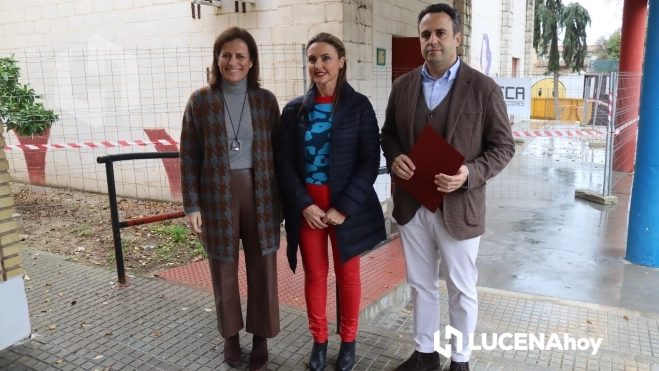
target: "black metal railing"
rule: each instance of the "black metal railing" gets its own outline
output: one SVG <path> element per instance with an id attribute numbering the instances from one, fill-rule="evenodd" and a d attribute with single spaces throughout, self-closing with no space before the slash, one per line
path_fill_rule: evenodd
<path id="1" fill-rule="evenodd" d="M 118 282 L 123 284 L 126 283 L 126 279 L 122 248 L 121 233 L 122 228 L 184 217 L 186 214 L 182 211 L 120 221 L 119 218 L 114 171 L 114 162 L 133 160 L 172 158 L 179 158 L 179 152 L 155 152 L 153 153 L 134 153 L 102 156 L 97 158 L 97 163 L 104 163 L 106 167 L 107 184 L 110 207 L 113 239 L 114 243 L 116 267 L 117 268 Z"/>
<path id="2" fill-rule="evenodd" d="M 175 158 L 179 158 L 179 152 L 151 152 L 149 153 L 138 153 L 122 154 L 102 156 L 97 158 L 97 163 L 101 164 L 105 164 L 111 216 L 111 220 L 117 272 L 118 282 L 123 284 L 126 283 L 126 278 L 122 247 L 121 234 L 121 229 L 133 226 L 146 224 L 185 217 L 184 211 L 162 214 L 120 221 L 119 218 L 116 189 L 114 170 L 114 163 L 122 161 L 152 159 Z M 337 330 L 340 326 L 340 303 L 338 289 L 338 285 L 336 285 L 336 298 Z M 383 241 L 374 247 L 370 252 L 398 238 L 398 233 L 392 233 Z M 378 174 L 382 175 L 387 173 L 386 167 L 381 167 Z"/>

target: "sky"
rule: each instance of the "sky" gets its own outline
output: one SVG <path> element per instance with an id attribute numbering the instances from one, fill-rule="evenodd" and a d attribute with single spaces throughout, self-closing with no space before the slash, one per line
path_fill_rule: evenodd
<path id="1" fill-rule="evenodd" d="M 600 36 L 608 36 L 622 26 L 622 0 L 588 0 L 564 1 L 565 6 L 570 3 L 577 2 L 587 9 L 592 20 L 591 26 L 587 28 L 586 32 L 588 45 L 593 45 Z"/>

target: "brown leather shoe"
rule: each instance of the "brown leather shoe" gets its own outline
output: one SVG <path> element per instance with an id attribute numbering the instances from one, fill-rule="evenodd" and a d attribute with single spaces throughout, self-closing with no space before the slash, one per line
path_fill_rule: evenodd
<path id="1" fill-rule="evenodd" d="M 259 371 L 263 370 L 266 366 L 268 362 L 268 356 L 267 339 L 256 335 L 253 335 L 253 346 L 252 351 L 249 358 L 249 364 L 250 370 L 255 371 Z"/>
<path id="2" fill-rule="evenodd" d="M 242 352 L 240 345 L 239 338 L 239 334 L 235 335 L 224 339 L 224 359 L 226 363 L 233 367 L 237 367 L 241 364 Z"/>
<path id="3" fill-rule="evenodd" d="M 438 370 L 440 367 L 440 360 L 438 352 L 428 353 L 423 353 L 415 351 L 409 359 L 395 369 L 395 371 L 421 371 Z"/>
<path id="4" fill-rule="evenodd" d="M 452 360 L 451 361 L 450 367 L 449 371 L 469 371 L 469 362 L 456 362 Z"/>

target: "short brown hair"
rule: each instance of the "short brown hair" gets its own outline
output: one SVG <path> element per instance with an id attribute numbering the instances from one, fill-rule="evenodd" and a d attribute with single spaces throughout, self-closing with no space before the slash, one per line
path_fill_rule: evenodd
<path id="1" fill-rule="evenodd" d="M 256 89 L 260 87 L 259 65 L 258 50 L 257 45 L 252 35 L 245 29 L 238 27 L 230 27 L 223 32 L 215 39 L 213 50 L 213 58 L 210 76 L 208 81 L 210 86 L 215 89 L 219 88 L 221 83 L 222 77 L 218 64 L 218 60 L 223 45 L 228 42 L 239 39 L 246 43 L 248 49 L 250 61 L 252 62 L 252 67 L 248 72 L 247 78 L 248 82 L 248 88 L 252 89 Z"/>

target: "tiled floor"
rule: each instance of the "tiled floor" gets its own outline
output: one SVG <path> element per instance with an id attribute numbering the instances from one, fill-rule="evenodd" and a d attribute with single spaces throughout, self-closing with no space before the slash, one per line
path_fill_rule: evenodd
<path id="1" fill-rule="evenodd" d="M 622 309 L 535 296 L 479 287 L 479 316 L 474 344 L 482 345 L 482 335 L 486 336 L 486 344 L 492 344 L 493 334 L 515 333 L 532 334 L 539 338 L 543 333 L 547 344 L 552 333 L 557 333 L 562 345 L 565 334 L 574 339 L 586 338 L 603 339 L 596 355 L 592 355 L 592 350 L 529 350 L 506 351 L 500 348 L 474 351 L 471 359 L 490 364 L 490 370 L 496 364 L 498 369 L 533 369 L 580 370 L 659 370 L 659 314 L 644 314 Z M 379 313 L 369 326 L 397 333 L 413 334 L 412 303 L 403 308 L 389 308 Z M 446 285 L 442 282 L 440 298 L 441 328 L 449 323 Z M 512 345 L 515 340 L 509 339 L 505 344 Z"/>
<path id="2" fill-rule="evenodd" d="M 155 370 L 229 370 L 228 366 L 223 364 L 222 345 L 216 325 L 216 316 L 212 295 L 205 292 L 171 284 L 161 279 L 132 278 L 128 286 L 118 287 L 113 280 L 114 272 L 107 270 L 66 261 L 61 257 L 42 252 L 24 250 L 26 269 L 30 279 L 26 284 L 33 334 L 31 340 L 0 352 L 0 370 Z M 305 313 L 283 304 L 280 308 L 282 332 L 269 342 L 271 358 L 268 370 L 304 370 L 312 342 Z M 413 350 L 409 343 L 364 332 L 358 336 L 358 354 L 356 370 L 377 369 L 392 369 Z M 241 341 L 245 354 L 243 366 L 247 366 L 251 343 L 251 335 L 241 332 Z M 330 338 L 329 362 L 334 362 L 340 341 L 335 333 Z"/>
<path id="3" fill-rule="evenodd" d="M 404 258 L 399 238 L 361 257 L 362 297 L 360 308 L 364 308 L 393 288 L 405 281 L 405 271 Z M 278 276 L 280 303 L 301 309 L 305 309 L 304 284 L 304 273 L 301 266 L 301 259 L 298 252 L 298 266 L 297 273 L 293 273 L 289 267 L 285 252 L 287 243 L 283 239 L 278 254 Z M 212 287 L 208 261 L 203 261 L 161 272 L 158 276 L 165 279 L 171 283 L 184 285 L 212 293 Z M 335 278 L 331 263 L 328 281 L 328 319 L 336 320 L 336 305 Z M 239 280 L 241 295 L 246 296 L 246 283 L 245 264 L 242 250 L 239 259 Z M 332 258 L 331 249 L 330 250 L 330 262 Z"/>
<path id="4" fill-rule="evenodd" d="M 115 286 L 113 271 L 70 262 L 48 253 L 25 250 L 26 270 L 31 279 L 26 284 L 33 334 L 31 340 L 0 352 L 0 370 L 116 370 L 230 370 L 223 362 L 222 341 L 218 336 L 212 295 L 206 292 L 168 283 L 159 279 L 133 278 L 126 287 Z M 659 371 L 659 315 L 646 314 L 615 308 L 479 287 L 480 315 L 477 330 L 478 334 L 513 332 L 530 333 L 570 333 L 572 337 L 599 337 L 603 339 L 598 353 L 592 356 L 589 351 L 552 349 L 548 350 L 505 350 L 501 348 L 475 351 L 470 362 L 472 370 L 574 370 Z M 356 371 L 369 370 L 392 370 L 410 355 L 414 347 L 410 332 L 411 320 L 409 308 L 390 308 L 370 324 L 361 324 L 358 339 Z M 267 370 L 305 370 L 312 340 L 304 311 L 285 305 L 281 305 L 281 333 L 269 342 L 271 360 Z M 244 348 L 243 369 L 247 366 L 252 336 L 241 331 L 241 343 Z M 330 334 L 329 362 L 334 363 L 340 340 L 336 334 Z M 446 291 L 442 288 L 440 311 L 443 325 L 447 320 Z M 448 361 L 442 358 L 445 369 Z"/>

